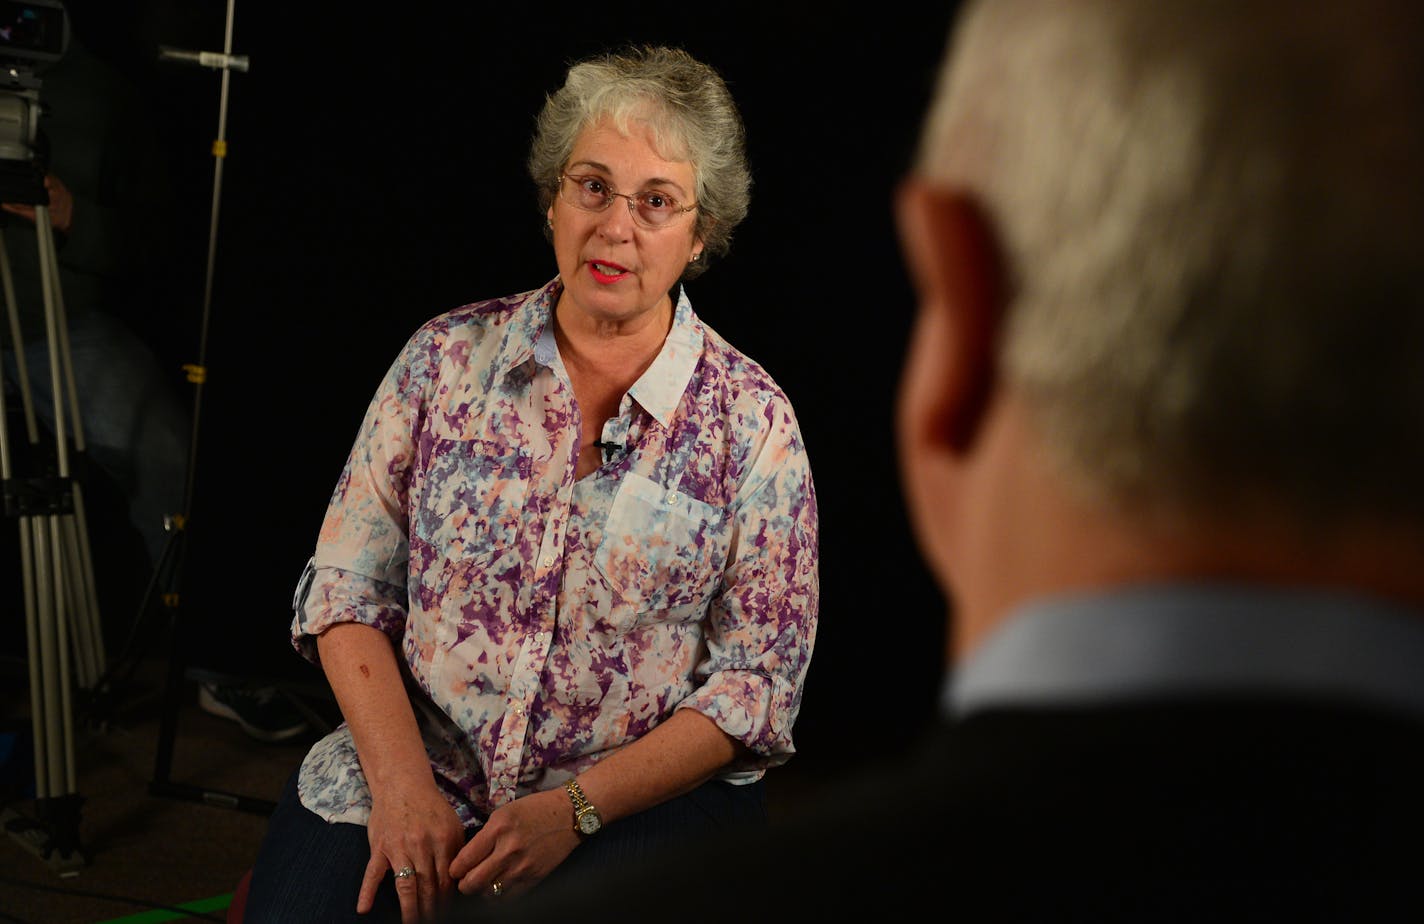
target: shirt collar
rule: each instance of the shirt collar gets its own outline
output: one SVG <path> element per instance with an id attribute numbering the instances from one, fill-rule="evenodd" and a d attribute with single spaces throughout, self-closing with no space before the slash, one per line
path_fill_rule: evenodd
<path id="1" fill-rule="evenodd" d="M 547 351 L 553 349 L 552 327 L 548 323 L 553 314 L 553 308 L 563 287 L 557 276 L 542 287 L 528 293 L 512 315 L 511 322 L 506 328 L 497 359 L 489 366 L 494 379 L 502 378 L 532 358 L 544 365 L 552 363 L 552 355 Z M 488 385 L 493 386 L 493 380 Z"/>
<path id="2" fill-rule="evenodd" d="M 665 428 L 669 427 L 702 353 L 705 337 L 702 323 L 694 313 L 684 287 L 679 286 L 671 328 L 658 354 L 650 366 L 629 389 L 629 394 Z M 551 321 L 554 306 L 563 288 L 561 280 L 557 277 L 542 288 L 530 294 L 517 313 L 518 319 L 509 329 L 496 367 L 503 376 L 531 358 L 542 365 L 552 366 L 557 349 Z"/>
<path id="3" fill-rule="evenodd" d="M 1143 586 L 1109 594 L 1063 597 L 1035 602 L 1014 615 L 947 679 L 941 707 L 954 716 L 998 706 L 1087 705 L 1178 694 L 1229 693 L 1328 695 L 1424 712 L 1424 614 L 1397 604 L 1341 592 L 1217 584 Z"/>
<path id="4" fill-rule="evenodd" d="M 702 353 L 704 342 L 704 334 L 701 323 L 693 312 L 685 288 L 679 286 L 679 294 L 675 305 L 672 326 L 656 358 L 629 390 L 629 394 L 654 418 L 665 428 L 669 427 Z"/>

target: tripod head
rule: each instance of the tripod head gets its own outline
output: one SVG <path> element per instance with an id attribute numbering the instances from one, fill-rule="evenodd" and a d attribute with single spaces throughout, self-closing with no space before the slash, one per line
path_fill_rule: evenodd
<path id="1" fill-rule="evenodd" d="M 42 83 L 39 74 L 63 56 L 68 47 L 70 35 L 69 19 L 61 0 L 0 0 L 0 201 L 36 205 L 48 205 L 48 197 L 43 181 L 48 164 L 48 149 L 39 122 L 44 109 L 40 96 Z"/>

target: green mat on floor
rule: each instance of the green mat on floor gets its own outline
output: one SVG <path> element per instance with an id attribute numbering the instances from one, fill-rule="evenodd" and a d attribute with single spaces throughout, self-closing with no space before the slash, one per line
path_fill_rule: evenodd
<path id="1" fill-rule="evenodd" d="M 172 909 L 157 909 L 102 922 L 99 924 L 159 924 L 163 922 L 187 920 L 194 914 L 203 914 L 228 908 L 233 898 L 233 893 L 225 894 L 176 906 Z"/>

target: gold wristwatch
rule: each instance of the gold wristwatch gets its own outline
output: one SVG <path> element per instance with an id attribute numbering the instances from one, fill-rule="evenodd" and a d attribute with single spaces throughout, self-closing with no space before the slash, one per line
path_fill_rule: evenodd
<path id="1" fill-rule="evenodd" d="M 574 820 L 573 829 L 581 835 L 588 836 L 596 833 L 602 828 L 602 820 L 597 810 L 586 798 L 577 780 L 571 779 L 564 784 L 573 805 L 574 813 Z"/>

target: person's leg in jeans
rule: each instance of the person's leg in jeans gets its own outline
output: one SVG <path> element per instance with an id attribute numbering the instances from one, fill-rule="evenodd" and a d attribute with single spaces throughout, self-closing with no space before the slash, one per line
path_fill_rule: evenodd
<path id="1" fill-rule="evenodd" d="M 399 905 L 390 873 L 378 889 L 372 912 L 359 916 L 355 909 L 361 882 L 371 853 L 365 825 L 329 823 L 302 806 L 297 793 L 295 772 L 284 787 L 255 861 L 245 907 L 244 924 L 298 924 L 356 922 L 367 924 L 399 920 Z"/>
<path id="2" fill-rule="evenodd" d="M 675 849 L 677 844 L 723 833 L 738 826 L 764 825 L 767 819 L 764 784 L 760 781 L 743 786 L 713 780 L 688 793 L 606 826 L 597 834 L 584 840 L 545 881 L 585 875 L 588 871 L 644 862 Z"/>
<path id="3" fill-rule="evenodd" d="M 399 905 L 390 876 L 380 885 L 372 913 L 361 917 L 353 910 L 370 849 L 363 825 L 329 824 L 301 806 L 296 794 L 294 775 L 283 792 L 253 871 L 243 924 L 282 924 L 301 921 L 380 922 L 399 920 Z M 602 831 L 580 844 L 540 886 L 572 878 L 595 877 L 599 870 L 647 862 L 688 841 L 766 824 L 767 818 L 764 785 L 760 782 L 739 786 L 713 780 L 692 791 L 633 816 L 608 824 Z M 457 896 L 457 908 L 470 913 L 478 903 L 490 898 Z"/>
<path id="4" fill-rule="evenodd" d="M 599 833 L 583 841 L 552 873 L 533 888 L 530 896 L 537 896 L 539 890 L 568 888 L 598 895 L 601 871 L 645 865 L 678 850 L 680 845 L 708 838 L 729 836 L 738 831 L 754 832 L 768 822 L 764 785 L 760 782 L 739 786 L 713 780 L 684 795 L 672 799 L 636 815 L 607 824 Z M 487 891 L 475 896 L 456 895 L 454 905 L 442 922 L 477 921 L 494 904 L 509 899 L 491 896 Z"/>

